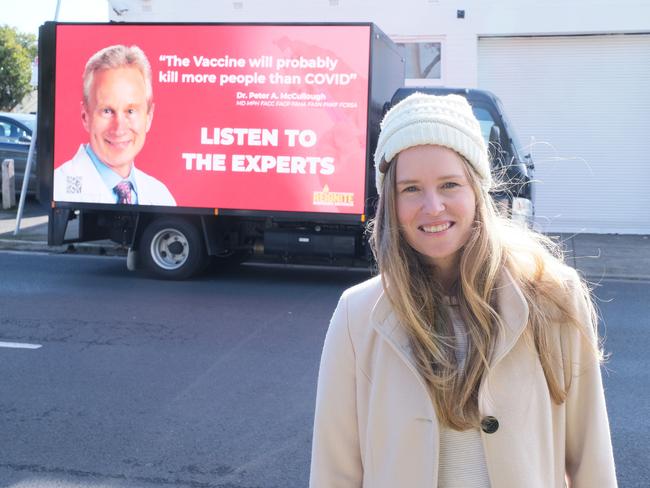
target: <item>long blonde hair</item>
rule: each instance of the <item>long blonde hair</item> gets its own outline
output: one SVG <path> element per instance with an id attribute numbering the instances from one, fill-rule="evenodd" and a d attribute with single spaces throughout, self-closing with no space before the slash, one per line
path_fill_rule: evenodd
<path id="1" fill-rule="evenodd" d="M 499 214 L 487 190 L 482 187 L 471 165 L 465 161 L 466 172 L 476 197 L 476 213 L 472 234 L 462 250 L 455 290 L 467 334 L 466 358 L 461 366 L 456 359 L 456 343 L 453 325 L 441 305 L 444 292 L 435 275 L 435 271 L 408 243 L 398 225 L 395 181 L 398 156 L 388 166 L 379 199 L 376 215 L 370 226 L 372 247 L 387 295 L 398 317 L 410 336 L 417 367 L 428 385 L 440 422 L 459 431 L 479 426 L 478 393 L 481 380 L 488 368 L 499 330 L 504 326 L 496 306 L 496 287 L 503 269 L 507 269 L 520 287 L 530 310 L 526 333 L 532 340 L 542 366 L 552 401 L 558 404 L 564 403 L 571 379 L 571 366 L 566 364 L 564 370 L 558 369 L 559 358 L 552 351 L 551 323 L 571 324 L 583 330 L 585 326 L 566 303 L 568 284 L 564 278 L 561 253 L 556 245 L 543 236 L 518 226 Z M 589 327 L 595 327 L 595 312 L 586 287 L 583 283 L 581 288 L 592 318 Z"/>

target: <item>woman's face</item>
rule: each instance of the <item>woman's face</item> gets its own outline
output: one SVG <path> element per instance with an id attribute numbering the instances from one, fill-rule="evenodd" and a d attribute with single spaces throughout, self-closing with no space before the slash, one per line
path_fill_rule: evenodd
<path id="1" fill-rule="evenodd" d="M 456 152 L 446 147 L 435 145 L 422 145 L 409 148 L 399 153 L 396 164 L 396 199 L 398 220 L 402 233 L 409 244 L 445 275 L 449 276 L 457 265 L 460 251 L 471 235 L 476 209 L 476 197 L 470 183 L 466 170 L 466 163 Z"/>

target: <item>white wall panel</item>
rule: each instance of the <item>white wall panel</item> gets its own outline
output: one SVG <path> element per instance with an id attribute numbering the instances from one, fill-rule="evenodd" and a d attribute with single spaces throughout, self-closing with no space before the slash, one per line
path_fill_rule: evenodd
<path id="1" fill-rule="evenodd" d="M 537 185 L 536 223 L 543 231 L 650 234 L 650 35 L 602 35 L 597 36 L 506 38 L 480 38 L 478 42 L 478 86 L 494 92 L 501 98 L 524 146 L 534 137 L 535 143 L 529 148 L 535 160 Z"/>
<path id="2" fill-rule="evenodd" d="M 371 21 L 377 23 L 387 34 L 423 35 L 488 34 L 516 34 L 545 33 L 566 34 L 604 32 L 647 32 L 649 27 L 650 2 L 645 0 L 516 0 L 385 0 L 133 0 L 119 0 L 119 5 L 129 8 L 120 15 L 110 8 L 111 21 L 212 22 L 260 21 L 265 22 Z M 456 10 L 465 10 L 465 19 L 457 19 Z"/>

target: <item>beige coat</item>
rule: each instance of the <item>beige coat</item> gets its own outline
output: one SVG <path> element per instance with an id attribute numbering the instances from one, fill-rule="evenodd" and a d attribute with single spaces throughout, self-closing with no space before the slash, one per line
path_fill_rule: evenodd
<path id="1" fill-rule="evenodd" d="M 436 488 L 438 475 L 439 426 L 433 405 L 421 376 L 417 372 L 406 332 L 399 324 L 382 287 L 380 279 L 376 277 L 346 291 L 342 296 L 334 314 L 325 340 L 319 375 L 313 440 L 310 488 Z M 567 401 L 558 407 L 551 400 L 540 363 L 534 349 L 521 335 L 527 323 L 528 307 L 519 288 L 508 273 L 503 274 L 497 303 L 507 328 L 497 341 L 490 371 L 479 388 L 479 408 L 481 415 L 497 417 L 499 425 L 495 433 L 481 432 L 491 488 L 560 488 L 566 485 L 573 488 L 608 488 L 617 486 L 605 402 L 599 366 L 588 344 L 574 327 L 558 327 L 555 348 L 564 362 L 570 355 L 576 366 Z M 589 319 L 582 299 L 576 294 L 567 298 L 587 324 Z M 576 283 L 577 275 L 570 269 L 567 279 Z"/>

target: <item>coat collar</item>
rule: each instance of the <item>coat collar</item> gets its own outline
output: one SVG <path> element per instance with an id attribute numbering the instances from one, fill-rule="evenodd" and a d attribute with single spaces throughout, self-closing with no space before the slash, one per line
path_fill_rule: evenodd
<path id="1" fill-rule="evenodd" d="M 507 269 L 503 269 L 499 278 L 496 290 L 498 311 L 503 321 L 503 329 L 499 330 L 491 363 L 491 367 L 495 366 L 514 346 L 527 325 L 529 309 L 521 290 Z M 409 338 L 405 328 L 401 326 L 384 290 L 382 290 L 374 306 L 370 316 L 371 323 L 378 332 L 389 342 L 413 365 L 415 364 Z"/>

